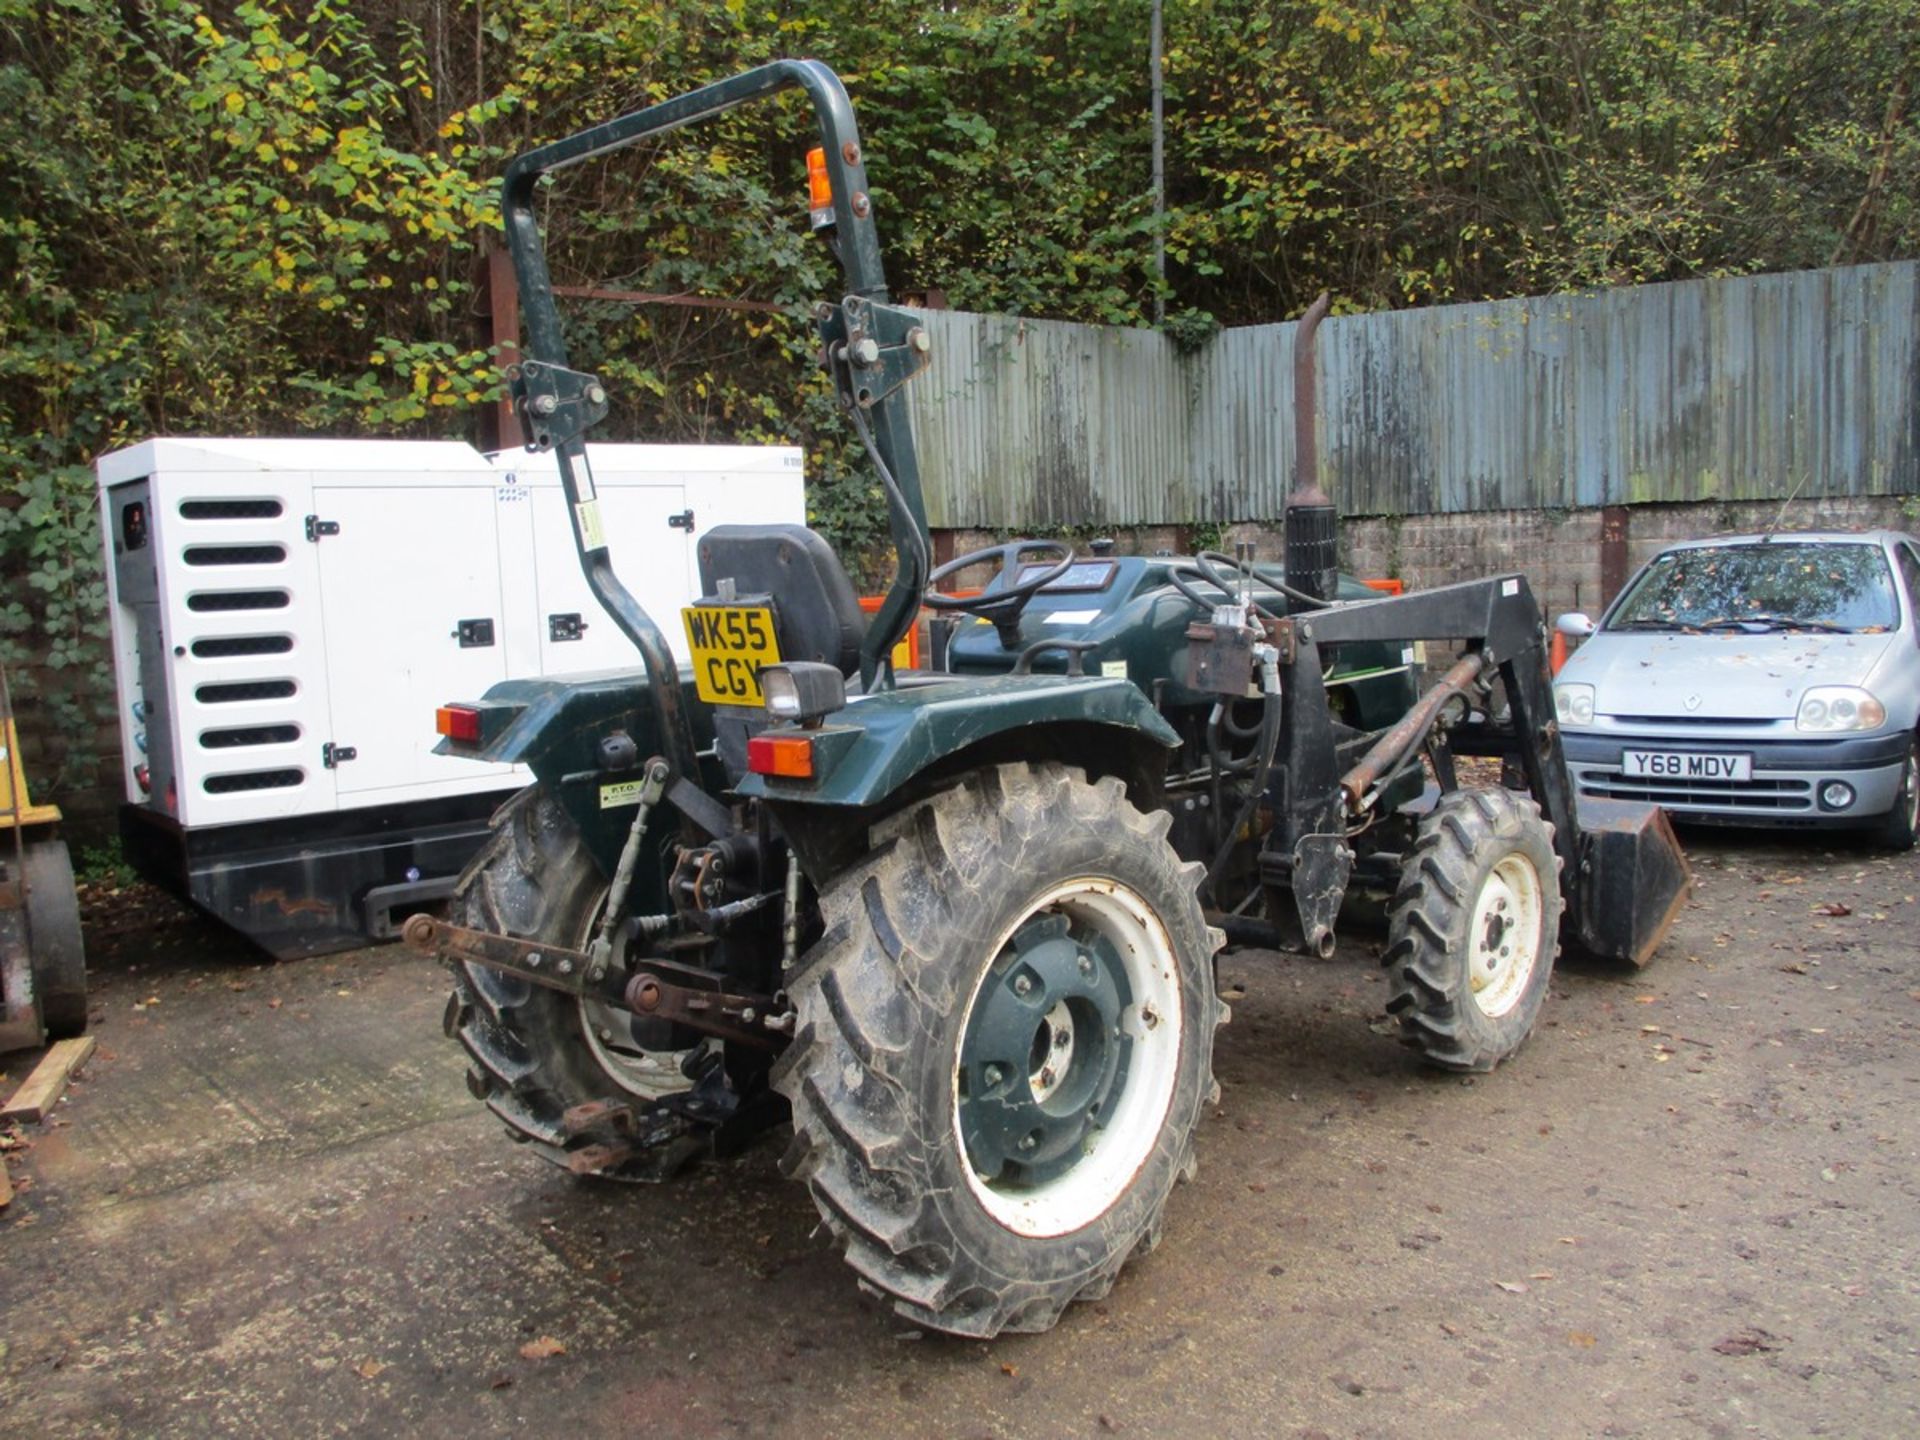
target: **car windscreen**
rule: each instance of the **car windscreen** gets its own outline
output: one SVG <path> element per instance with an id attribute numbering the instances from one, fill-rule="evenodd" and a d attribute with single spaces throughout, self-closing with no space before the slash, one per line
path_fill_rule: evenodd
<path id="1" fill-rule="evenodd" d="M 1681 630 L 1741 633 L 1796 629 L 1844 632 L 1886 631 L 1897 628 L 1899 613 L 1890 570 L 1878 545 L 1783 541 L 1680 549 L 1659 554 L 1641 574 L 1605 623 L 1608 630 Z"/>

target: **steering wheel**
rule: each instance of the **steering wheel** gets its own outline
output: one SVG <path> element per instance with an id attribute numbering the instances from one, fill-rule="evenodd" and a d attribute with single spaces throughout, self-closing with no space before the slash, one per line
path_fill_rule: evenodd
<path id="1" fill-rule="evenodd" d="M 1024 539 L 965 553 L 936 568 L 929 577 L 924 604 L 934 611 L 964 611 L 994 623 L 1003 647 L 1012 648 L 1018 641 L 1017 623 L 1021 613 L 1035 594 L 1067 572 L 1076 557 L 1070 544 L 1057 540 Z M 932 587 L 967 568 L 990 561 L 998 561 L 1003 588 L 993 592 L 963 597 L 937 593 Z M 1057 557 L 1052 564 L 1025 580 L 1016 580 L 1022 557 L 1031 554 Z"/>

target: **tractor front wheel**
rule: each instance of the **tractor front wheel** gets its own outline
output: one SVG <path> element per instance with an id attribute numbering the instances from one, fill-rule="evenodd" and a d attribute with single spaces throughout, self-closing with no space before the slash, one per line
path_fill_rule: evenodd
<path id="1" fill-rule="evenodd" d="M 1517 1051 L 1531 1032 L 1549 988 L 1563 907 L 1552 831 L 1532 799 L 1505 788 L 1461 790 L 1443 796 L 1421 823 L 1389 910 L 1389 941 L 1384 957 L 1389 983 L 1388 1012 L 1398 1015 L 1404 1039 L 1433 1064 L 1454 1071 L 1486 1072 Z"/>
<path id="2" fill-rule="evenodd" d="M 1140 814 L 1113 778 L 1094 784 L 1058 765 L 1009 765 L 983 770 L 875 828 L 870 855 L 822 888 L 825 933 L 788 984 L 800 1018 L 797 1036 L 773 1077 L 793 1106 L 795 1138 L 786 1169 L 805 1182 L 862 1280 L 917 1324 L 975 1337 L 1050 1328 L 1070 1301 L 1104 1295 L 1130 1254 L 1157 1241 L 1163 1208 L 1176 1180 L 1192 1171 L 1194 1134 L 1210 1096 L 1213 1032 L 1226 1013 L 1212 987 L 1211 956 L 1220 938 L 1206 926 L 1196 894 L 1199 867 L 1183 865 L 1166 840 L 1166 817 Z"/>

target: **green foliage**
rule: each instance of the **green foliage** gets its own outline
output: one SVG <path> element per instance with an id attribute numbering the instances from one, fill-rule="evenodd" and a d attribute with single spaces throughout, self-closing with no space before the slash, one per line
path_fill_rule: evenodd
<path id="1" fill-rule="evenodd" d="M 117 839 L 111 839 L 98 844 L 81 846 L 74 858 L 75 877 L 81 884 L 103 886 L 115 889 L 126 889 L 139 881 L 139 874 L 128 859 Z"/>
<path id="2" fill-rule="evenodd" d="M 1152 213 L 1146 0 L 964 0 L 880 6 L 841 0 L 651 0 L 595 8 L 558 0 L 0 0 L 0 102 L 22 137 L 0 179 L 0 476 L 0 659 L 46 661 L 40 706 L 76 735 L 109 710 L 90 460 L 154 433 L 461 434 L 478 439 L 498 386 L 477 280 L 504 161 L 520 149 L 784 54 L 815 54 L 842 72 L 858 106 L 895 293 L 941 292 L 957 307 L 1143 325 L 1162 299 L 1175 340 L 1202 346 L 1215 327 L 1294 316 L 1323 287 L 1345 311 L 1910 255 L 1920 252 L 1920 138 L 1912 0 L 1617 0 L 1605 5 L 1404 0 L 1166 0 L 1168 211 Z M 608 380 L 616 408 L 603 434 L 624 439 L 778 441 L 806 446 L 812 520 L 884 581 L 883 497 L 815 371 L 805 305 L 833 291 L 835 268 L 801 211 L 809 117 L 793 96 L 557 176 L 544 210 L 558 283 L 769 301 L 774 313 L 568 301 L 572 357 Z M 1151 272 L 1156 228 L 1169 255 L 1165 282 Z"/>

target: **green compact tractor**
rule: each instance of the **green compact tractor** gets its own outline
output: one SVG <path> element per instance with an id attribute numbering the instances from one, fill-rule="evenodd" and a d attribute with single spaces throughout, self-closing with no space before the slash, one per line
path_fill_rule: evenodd
<path id="1" fill-rule="evenodd" d="M 1305 477 L 1288 508 L 1285 567 L 1216 555 L 1142 559 L 1025 540 L 933 567 L 903 387 L 936 360 L 917 316 L 889 303 L 860 140 L 844 88 L 820 63 L 783 60 L 527 153 L 508 169 L 502 205 L 529 341 L 512 389 L 535 448 L 557 452 L 587 581 L 641 658 L 637 670 L 510 682 L 438 714 L 445 753 L 530 766 L 538 781 L 503 808 L 443 919 L 415 916 L 406 937 L 453 967 L 446 1026 L 472 1056 L 471 1087 L 520 1140 L 576 1174 L 650 1180 L 791 1120 L 786 1169 L 805 1184 L 862 1281 L 919 1324 L 972 1336 L 1050 1327 L 1070 1301 L 1103 1295 L 1130 1254 L 1152 1245 L 1214 1094 L 1215 953 L 1230 943 L 1326 957 L 1344 901 L 1363 889 L 1387 899 L 1389 1004 L 1409 1042 L 1439 1067 L 1484 1072 L 1517 1050 L 1534 1025 L 1562 939 L 1601 955 L 1643 963 L 1684 895 L 1686 866 L 1658 810 L 1575 801 L 1555 725 L 1540 614 L 1516 575 L 1390 598 L 1340 580 L 1334 565 L 1334 510 Z M 814 224 L 844 270 L 845 298 L 816 308 L 822 362 L 887 494 L 898 575 L 871 618 L 823 539 L 798 525 L 721 526 L 697 542 L 703 597 L 682 615 L 693 661 L 685 668 L 613 571 L 582 436 L 608 409 L 600 382 L 569 367 L 533 204 L 542 176 L 792 86 L 806 93 L 820 127 Z M 924 605 L 936 612 L 933 669 L 897 671 L 894 651 Z M 1460 789 L 1454 755 L 1502 755 L 1513 788 Z M 1461 658 L 1424 694 L 1414 682 L 1421 642 L 1455 642 Z M 993 576 L 967 599 L 928 588 L 981 563 Z"/>

